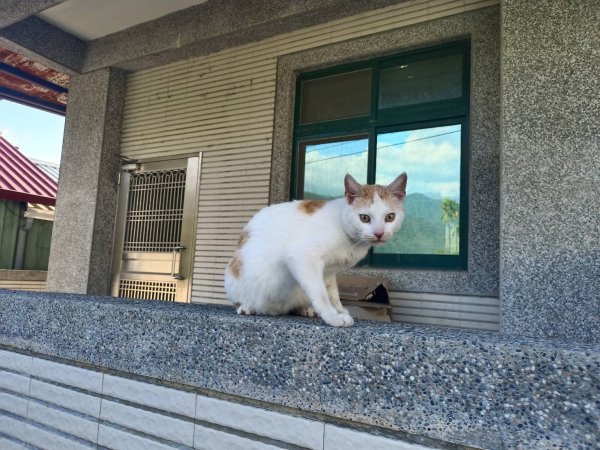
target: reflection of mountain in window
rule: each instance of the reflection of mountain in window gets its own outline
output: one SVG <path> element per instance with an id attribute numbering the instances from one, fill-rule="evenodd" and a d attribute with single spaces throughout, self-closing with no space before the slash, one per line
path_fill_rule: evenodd
<path id="1" fill-rule="evenodd" d="M 401 229 L 387 245 L 373 249 L 376 254 L 405 254 L 458 255 L 459 236 L 457 232 L 459 217 L 456 217 L 456 226 L 452 227 L 442 219 L 445 199 L 454 201 L 457 206 L 460 201 L 460 181 L 461 125 L 448 126 L 379 134 L 377 140 L 376 183 L 385 185 L 392 181 L 396 174 L 404 170 L 409 174 L 410 180 L 405 201 L 406 219 Z M 455 245 L 451 246 L 447 243 L 446 233 L 453 236 Z"/>

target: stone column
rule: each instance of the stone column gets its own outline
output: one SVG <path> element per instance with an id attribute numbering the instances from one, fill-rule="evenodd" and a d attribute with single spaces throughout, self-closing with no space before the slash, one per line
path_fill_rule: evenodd
<path id="1" fill-rule="evenodd" d="M 105 295 L 109 293 L 115 215 L 118 191 L 118 181 L 120 130 L 122 119 L 126 77 L 124 73 L 114 69 L 107 68 L 71 77 L 70 83 L 60 175 L 48 273 L 48 291 Z"/>
<path id="2" fill-rule="evenodd" d="M 502 333 L 515 336 L 528 336 L 587 342 L 600 342 L 600 45 L 600 8 L 597 0 L 560 1 L 552 0 L 503 0 L 502 5 L 502 125 L 501 216 L 501 275 Z"/>

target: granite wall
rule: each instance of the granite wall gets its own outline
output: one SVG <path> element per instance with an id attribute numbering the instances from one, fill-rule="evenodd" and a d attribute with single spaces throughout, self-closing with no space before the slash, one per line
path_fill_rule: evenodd
<path id="1" fill-rule="evenodd" d="M 538 448 L 596 448 L 600 443 L 600 348 L 542 340 L 507 338 L 494 334 L 362 321 L 347 329 L 326 326 L 317 318 L 237 316 L 232 307 L 124 300 L 67 294 L 37 294 L 0 290 L 0 346 L 19 351 L 29 351 L 46 358 L 59 358 L 78 364 L 152 379 L 164 384 L 172 383 L 206 394 L 403 440 L 436 447 L 453 448 L 457 445 L 491 449 Z"/>
<path id="2" fill-rule="evenodd" d="M 89 450 L 93 448 L 123 450 L 227 449 L 252 450 L 351 450 L 374 449 L 399 450 L 432 450 L 428 447 L 358 431 L 269 409 L 250 406 L 197 393 L 190 389 L 167 387 L 152 379 L 128 376 L 92 367 L 81 368 L 71 362 L 12 350 L 3 350 L 0 345 L 0 450 L 11 450 L 35 448 L 63 450 Z"/>
<path id="3" fill-rule="evenodd" d="M 502 316 L 501 330 L 507 335 L 561 338 L 567 340 L 600 343 L 600 32 L 600 8 L 597 0 L 584 0 L 573 2 L 546 0 L 535 1 L 505 0 L 502 5 L 502 114 L 501 263 L 500 291 Z"/>
<path id="4" fill-rule="evenodd" d="M 124 73 L 113 69 L 103 69 L 71 78 L 55 217 L 48 272 L 48 290 L 64 292 L 105 295 L 109 292 L 115 215 L 118 189 L 119 163 L 118 155 L 125 83 L 126 79 Z"/>

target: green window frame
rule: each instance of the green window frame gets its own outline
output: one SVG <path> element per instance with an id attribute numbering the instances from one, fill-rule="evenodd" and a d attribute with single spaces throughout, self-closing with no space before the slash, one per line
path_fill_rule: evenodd
<path id="1" fill-rule="evenodd" d="M 460 186 L 455 209 L 451 210 L 453 219 L 458 215 L 458 221 L 454 222 L 452 236 L 458 237 L 458 243 L 452 247 L 452 254 L 397 252 L 381 253 L 371 250 L 367 256 L 359 265 L 369 267 L 460 270 L 467 270 L 468 235 L 469 139 L 470 71 L 470 43 L 465 40 L 437 46 L 301 74 L 297 77 L 292 158 L 291 199 L 304 199 L 307 148 L 316 145 L 355 142 L 367 147 L 362 156 L 366 161 L 366 182 L 372 184 L 376 182 L 378 155 L 385 146 L 378 147 L 377 140 L 388 133 L 419 132 L 440 127 L 450 127 L 451 133 L 460 132 L 460 137 L 453 138 L 460 144 L 459 174 Z M 338 76 L 337 80 L 344 80 L 343 75 L 360 73 L 365 70 L 370 70 L 370 91 L 359 95 L 362 101 L 368 101 L 368 114 L 365 106 L 361 113 L 354 113 L 354 117 L 334 117 L 330 119 L 302 120 L 303 115 L 308 116 L 302 109 L 303 88 L 306 82 Z M 458 91 L 456 95 L 438 98 L 433 94 L 419 102 L 420 90 L 398 89 L 401 102 L 404 92 L 418 100 L 407 100 L 405 105 L 382 107 L 380 97 L 382 71 L 389 68 L 415 67 L 430 60 L 449 61 L 443 58 L 453 58 L 461 79 L 448 85 L 449 92 Z M 444 211 L 446 228 L 446 245 L 448 245 L 448 215 Z M 408 185 L 410 196 L 411 174 L 408 170 Z M 316 108 L 307 101 L 307 108 Z M 440 136 L 449 133 L 441 133 L 430 137 Z M 434 62 L 433 70 L 439 70 Z M 440 205 L 446 200 L 440 199 Z"/>

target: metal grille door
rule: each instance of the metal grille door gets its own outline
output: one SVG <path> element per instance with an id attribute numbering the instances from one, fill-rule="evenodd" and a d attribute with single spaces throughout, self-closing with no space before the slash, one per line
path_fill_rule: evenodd
<path id="1" fill-rule="evenodd" d="M 145 281 L 121 279 L 119 285 L 119 292 L 118 296 L 127 298 L 136 299 L 154 300 L 175 301 L 176 297 L 176 283 L 172 282 L 167 282 Z"/>
<path id="2" fill-rule="evenodd" d="M 131 174 L 128 207 L 126 219 L 124 243 L 124 252 L 157 252 L 170 251 L 180 242 L 186 180 L 186 170 L 182 169 L 166 171 L 159 171 Z"/>
<path id="3" fill-rule="evenodd" d="M 199 158 L 124 166 L 121 184 L 115 257 L 113 261 L 113 295 L 135 299 L 175 301 L 189 301 L 193 240 L 195 225 L 199 163 Z"/>

